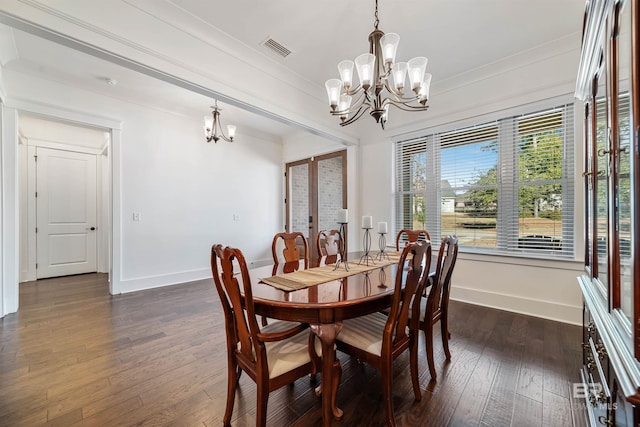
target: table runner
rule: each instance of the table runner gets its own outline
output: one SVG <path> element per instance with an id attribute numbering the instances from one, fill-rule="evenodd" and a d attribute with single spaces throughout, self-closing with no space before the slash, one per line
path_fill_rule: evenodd
<path id="1" fill-rule="evenodd" d="M 261 282 L 287 292 L 296 291 L 324 283 L 370 271 L 397 263 L 400 257 L 400 252 L 388 253 L 390 259 L 376 260 L 374 265 L 370 260 L 368 265 L 364 264 L 360 264 L 356 261 L 349 262 L 349 270 L 347 271 L 342 263 L 336 270 L 335 265 L 329 265 L 268 277 L 259 279 Z"/>

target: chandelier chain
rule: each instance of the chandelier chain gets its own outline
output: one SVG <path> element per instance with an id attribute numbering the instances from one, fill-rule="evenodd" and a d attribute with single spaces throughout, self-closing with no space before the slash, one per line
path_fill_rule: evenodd
<path id="1" fill-rule="evenodd" d="M 377 31 L 379 23 L 378 10 L 378 0 L 375 0 L 375 17 L 374 26 Z"/>

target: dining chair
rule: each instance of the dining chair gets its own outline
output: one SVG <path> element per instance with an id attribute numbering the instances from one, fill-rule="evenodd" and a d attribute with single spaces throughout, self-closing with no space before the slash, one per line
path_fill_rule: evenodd
<path id="1" fill-rule="evenodd" d="M 387 315 L 378 312 L 364 316 L 344 320 L 343 327 L 336 340 L 337 349 L 374 366 L 381 370 L 383 397 L 388 426 L 395 426 L 392 392 L 392 362 L 406 350 L 410 351 L 410 368 L 415 400 L 419 401 L 421 397 L 418 376 L 418 343 L 419 323 L 417 317 L 419 313 L 419 305 L 411 302 L 421 297 L 427 279 L 431 257 L 431 242 L 417 242 L 406 246 L 403 250 L 397 265 L 392 305 Z M 409 269 L 403 269 L 406 260 Z M 413 316 L 409 316 L 409 310 L 413 310 Z"/>
<path id="2" fill-rule="evenodd" d="M 425 230 L 420 230 L 402 229 L 397 233 L 396 240 L 396 250 L 400 252 L 400 242 L 403 241 L 407 244 L 412 243 L 423 240 L 430 241 L 430 237 L 429 233 Z"/>
<path id="3" fill-rule="evenodd" d="M 251 281 L 244 256 L 240 250 L 218 244 L 211 248 L 211 264 L 214 281 L 223 309 L 225 320 L 228 368 L 228 383 L 226 409 L 223 420 L 224 426 L 230 426 L 237 386 L 242 370 L 257 384 L 256 426 L 265 426 L 269 393 L 292 382 L 305 375 L 315 376 L 321 366 L 321 347 L 319 343 L 314 344 L 313 335 L 306 324 L 296 324 L 292 327 L 290 322 L 274 322 L 262 328 L 258 326 L 252 296 Z M 241 286 L 238 280 L 238 275 L 242 282 Z M 243 286 L 244 298 L 240 287 Z"/>
<path id="4" fill-rule="evenodd" d="M 301 232 L 282 232 L 276 234 L 273 239 L 272 246 L 272 252 L 274 263 L 274 275 L 283 259 L 284 260 L 283 273 L 289 273 L 300 269 L 300 260 L 304 260 L 304 269 L 309 268 L 309 253 L 307 240 Z M 280 249 L 282 258 L 279 253 Z"/>
<path id="5" fill-rule="evenodd" d="M 448 310 L 451 282 L 451 278 L 457 257 L 458 249 L 458 239 L 454 236 L 446 236 L 442 241 L 439 251 L 437 261 L 435 275 L 429 278 L 431 285 L 425 289 L 425 293 L 428 289 L 428 295 L 420 299 L 420 328 L 424 331 L 428 364 L 432 379 L 436 379 L 436 373 L 434 365 L 433 338 L 433 327 L 439 320 L 441 324 L 441 332 L 444 352 L 447 360 L 451 360 L 451 355 L 448 344 L 449 339 L 451 335 L 448 329 Z"/>
<path id="6" fill-rule="evenodd" d="M 338 261 L 338 256 L 341 252 L 342 245 L 342 241 L 338 230 L 322 230 L 317 234 L 316 244 L 318 256 L 318 266 L 322 262 L 322 258 L 325 257 L 324 264 L 334 264 Z"/>

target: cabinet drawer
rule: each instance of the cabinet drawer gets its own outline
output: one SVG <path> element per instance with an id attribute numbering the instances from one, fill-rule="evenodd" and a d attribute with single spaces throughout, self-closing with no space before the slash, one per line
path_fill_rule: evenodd
<path id="1" fill-rule="evenodd" d="M 611 408 L 611 394 L 606 376 L 601 361 L 606 361 L 606 353 L 601 342 L 595 343 L 593 338 L 597 338 L 597 332 L 588 333 L 588 341 L 584 346 L 584 350 L 585 364 L 581 372 L 582 376 L 583 385 L 586 389 L 584 393 L 589 420 L 591 425 L 600 425 L 601 420 L 608 420 L 610 415 L 609 411 Z"/>

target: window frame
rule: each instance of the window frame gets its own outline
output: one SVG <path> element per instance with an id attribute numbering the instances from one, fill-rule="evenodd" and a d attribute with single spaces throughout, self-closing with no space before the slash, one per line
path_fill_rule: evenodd
<path id="1" fill-rule="evenodd" d="M 444 148 L 440 145 L 440 135 L 467 131 L 474 127 L 488 126 L 494 121 L 498 126 L 498 183 L 498 207 L 496 215 L 496 234 L 497 242 L 495 247 L 470 246 L 461 243 L 460 248 L 461 252 L 491 255 L 503 255 L 530 258 L 574 260 L 576 247 L 575 231 L 580 229 L 575 224 L 576 214 L 575 210 L 576 188 L 574 173 L 575 169 L 575 106 L 565 98 L 553 102 L 532 104 L 470 120 L 451 123 L 445 127 L 427 129 L 414 133 L 413 137 L 398 138 L 394 142 L 394 161 L 395 167 L 393 199 L 395 216 L 394 225 L 397 231 L 401 229 L 405 220 L 401 204 L 402 197 L 408 193 L 399 187 L 399 178 L 403 173 L 401 156 L 403 147 L 409 144 L 425 144 L 427 185 L 424 193 L 426 209 L 425 227 L 430 233 L 433 240 L 438 241 L 442 238 L 441 231 L 441 152 Z M 521 187 L 534 185 L 534 181 L 519 182 L 518 169 L 518 147 L 517 122 L 522 116 L 541 114 L 559 109 L 562 114 L 562 173 L 560 178 L 552 180 L 552 184 L 560 184 L 562 189 L 562 218 L 561 227 L 562 245 L 561 249 L 535 248 L 518 247 L 521 236 L 519 221 L 519 191 Z M 436 181 L 439 185 L 428 185 Z M 546 181 L 542 184 L 550 184 Z"/>

